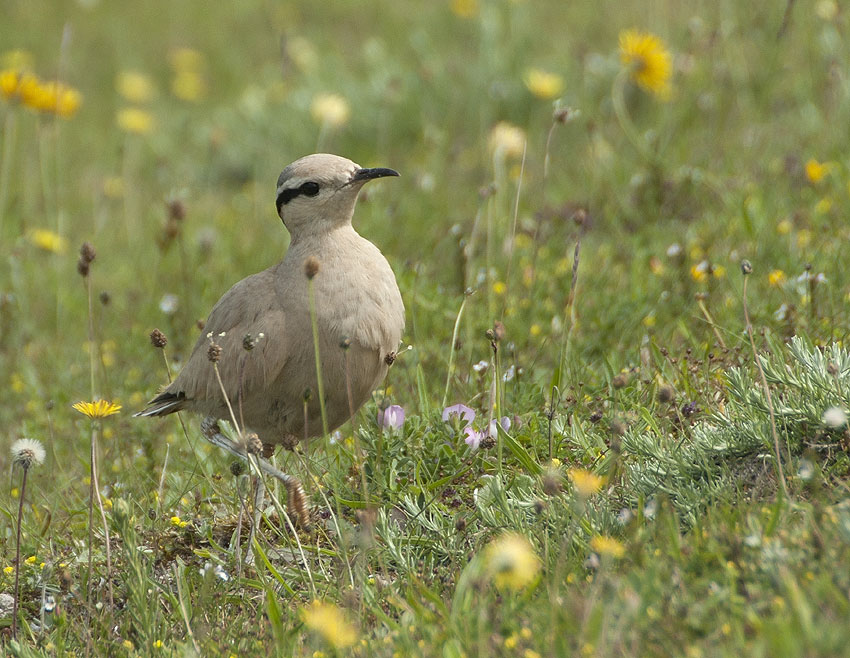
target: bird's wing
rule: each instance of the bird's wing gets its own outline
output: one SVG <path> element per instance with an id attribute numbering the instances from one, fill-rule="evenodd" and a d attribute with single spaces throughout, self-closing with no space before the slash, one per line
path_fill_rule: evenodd
<path id="1" fill-rule="evenodd" d="M 242 280 L 235 285 L 220 299 L 211 312 L 204 329 L 194 347 L 191 355 L 175 380 L 161 393 L 151 401 L 142 415 L 160 415 L 181 409 L 191 402 L 212 402 L 224 404 L 222 384 L 231 403 L 235 405 L 240 393 L 246 397 L 268 385 L 278 377 L 289 356 L 289 344 L 286 333 L 286 316 L 276 292 L 271 271 L 267 270 Z M 217 365 L 221 385 L 209 356 L 211 343 L 218 345 L 221 350 Z M 251 350 L 245 348 L 249 339 L 254 344 Z"/>

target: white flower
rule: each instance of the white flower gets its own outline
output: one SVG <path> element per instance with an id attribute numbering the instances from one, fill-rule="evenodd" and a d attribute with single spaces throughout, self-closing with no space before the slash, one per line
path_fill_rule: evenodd
<path id="1" fill-rule="evenodd" d="M 484 371 L 489 365 L 488 361 L 482 360 L 472 366 L 473 370 L 477 373 Z"/>
<path id="2" fill-rule="evenodd" d="M 34 463 L 38 465 L 42 464 L 45 458 L 46 454 L 45 450 L 41 442 L 35 439 L 23 438 L 14 442 L 11 447 L 11 452 L 14 463 L 27 469 Z"/>
<path id="3" fill-rule="evenodd" d="M 168 315 L 174 314 L 178 308 L 179 300 L 177 296 L 168 292 L 161 298 L 159 307 L 162 312 Z"/>

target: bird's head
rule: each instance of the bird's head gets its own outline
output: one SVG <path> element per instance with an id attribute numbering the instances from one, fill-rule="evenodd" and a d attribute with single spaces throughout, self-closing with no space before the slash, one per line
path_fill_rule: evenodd
<path id="1" fill-rule="evenodd" d="M 276 202 L 278 213 L 290 233 L 329 229 L 337 225 L 350 222 L 358 194 L 364 183 L 375 178 L 400 175 L 395 171 L 387 168 L 364 168 L 345 158 L 329 154 L 312 154 L 299 159 L 286 167 L 278 178 Z"/>

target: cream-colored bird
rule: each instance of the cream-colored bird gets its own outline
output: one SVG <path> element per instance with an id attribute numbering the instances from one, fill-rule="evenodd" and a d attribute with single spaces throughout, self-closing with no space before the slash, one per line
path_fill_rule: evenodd
<path id="1" fill-rule="evenodd" d="M 352 228 L 352 217 L 359 191 L 368 180 L 399 174 L 387 168 L 363 168 L 348 159 L 328 154 L 315 154 L 300 158 L 285 168 L 278 179 L 276 204 L 279 215 L 292 237 L 283 261 L 236 284 L 214 306 L 192 353 L 175 380 L 159 394 L 136 416 L 160 416 L 186 409 L 206 416 L 205 434 L 218 433 L 213 419 L 236 420 L 240 427 L 257 434 L 266 451 L 278 444 L 290 444 L 323 433 L 307 277 L 312 274 L 323 390 L 329 431 L 347 421 L 368 399 L 385 376 L 400 341 L 405 322 L 403 302 L 392 269 L 380 251 Z M 226 399 L 209 355 L 212 344 L 221 346 L 217 364 Z"/>

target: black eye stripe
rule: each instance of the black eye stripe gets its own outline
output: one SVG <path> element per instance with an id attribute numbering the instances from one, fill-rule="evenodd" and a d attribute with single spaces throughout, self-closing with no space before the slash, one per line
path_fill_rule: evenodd
<path id="1" fill-rule="evenodd" d="M 303 194 L 310 197 L 316 196 L 319 191 L 319 186 L 317 182 L 307 181 L 297 188 L 287 188 L 280 191 L 277 196 L 276 201 L 276 206 L 279 214 L 282 206 L 298 196 Z"/>

